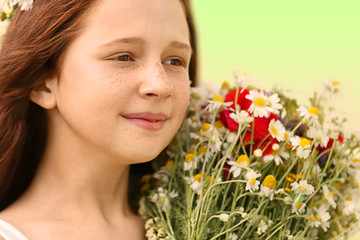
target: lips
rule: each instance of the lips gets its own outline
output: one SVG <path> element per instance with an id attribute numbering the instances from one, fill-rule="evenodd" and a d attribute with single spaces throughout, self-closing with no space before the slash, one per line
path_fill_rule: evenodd
<path id="1" fill-rule="evenodd" d="M 143 112 L 139 112 L 141 113 L 134 113 L 124 114 L 121 116 L 131 123 L 134 124 L 139 127 L 148 130 L 160 130 L 164 125 L 168 118 L 165 114 L 161 113 Z"/>

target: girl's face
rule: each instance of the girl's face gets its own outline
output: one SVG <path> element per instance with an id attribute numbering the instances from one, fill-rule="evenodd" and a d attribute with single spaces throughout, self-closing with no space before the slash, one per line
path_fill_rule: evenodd
<path id="1" fill-rule="evenodd" d="M 188 28 L 183 8 L 179 0 L 101 0 L 90 10 L 90 14 L 84 19 L 85 26 L 84 30 L 71 44 L 63 57 L 55 95 L 57 105 L 55 119 L 51 120 L 64 143 L 94 152 L 118 159 L 127 164 L 151 160 L 159 154 L 169 143 L 181 124 L 189 102 L 189 85 L 188 67 L 191 55 Z"/>

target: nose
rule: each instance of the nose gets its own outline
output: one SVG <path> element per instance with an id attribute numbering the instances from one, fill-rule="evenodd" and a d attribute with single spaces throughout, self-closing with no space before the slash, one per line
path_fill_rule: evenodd
<path id="1" fill-rule="evenodd" d="M 139 94 L 143 97 L 151 97 L 166 98 L 172 95 L 173 93 L 173 84 L 171 80 L 165 70 L 162 64 L 163 63 L 155 63 L 145 68 L 145 70 L 142 76 L 142 80 L 141 85 L 139 89 Z"/>

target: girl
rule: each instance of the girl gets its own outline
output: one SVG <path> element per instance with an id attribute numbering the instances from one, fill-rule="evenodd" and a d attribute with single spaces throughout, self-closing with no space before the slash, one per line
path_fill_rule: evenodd
<path id="1" fill-rule="evenodd" d="M 18 11 L 3 42 L 0 58 L 0 210 L 0 239 L 68 240 L 75 239 L 144 239 L 143 220 L 132 211 L 128 199 L 129 164 L 151 161 L 166 147 L 177 131 L 185 115 L 189 99 L 190 78 L 195 81 L 195 43 L 189 5 L 185 0 L 105 0 L 98 1 L 71 0 L 35 0 L 30 11 Z"/>

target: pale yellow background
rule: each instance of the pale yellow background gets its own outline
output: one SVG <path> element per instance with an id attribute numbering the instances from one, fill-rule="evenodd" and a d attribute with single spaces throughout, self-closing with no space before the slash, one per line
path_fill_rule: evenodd
<path id="1" fill-rule="evenodd" d="M 305 99 L 312 96 L 313 91 L 320 88 L 322 82 L 329 80 L 339 80 L 343 89 L 343 95 L 335 100 L 335 105 L 346 112 L 352 120 L 350 125 L 351 130 L 360 130 L 360 0 L 297 0 L 191 0 L 196 22 L 200 55 L 200 78 L 202 82 L 213 82 L 219 85 L 223 80 L 233 81 L 232 71 L 238 69 L 247 72 L 249 76 L 262 79 L 262 83 L 256 86 L 270 90 L 275 86 L 292 90 L 291 96 L 298 98 L 302 103 L 309 104 Z M 353 239 L 360 239 L 360 234 Z"/>
<path id="2" fill-rule="evenodd" d="M 200 54 L 200 77 L 202 82 L 212 82 L 220 84 L 224 80 L 233 81 L 232 71 L 239 69 L 247 72 L 249 76 L 262 79 L 262 84 L 256 85 L 269 90 L 275 86 L 287 89 L 293 90 L 293 96 L 308 104 L 305 100 L 312 95 L 313 91 L 320 88 L 322 82 L 329 80 L 340 80 L 343 90 L 343 95 L 336 101 L 336 105 L 346 112 L 352 120 L 351 126 L 360 131 L 360 0 L 304 0 L 300 1 L 286 0 L 192 0 L 192 4 L 196 22 Z"/>

